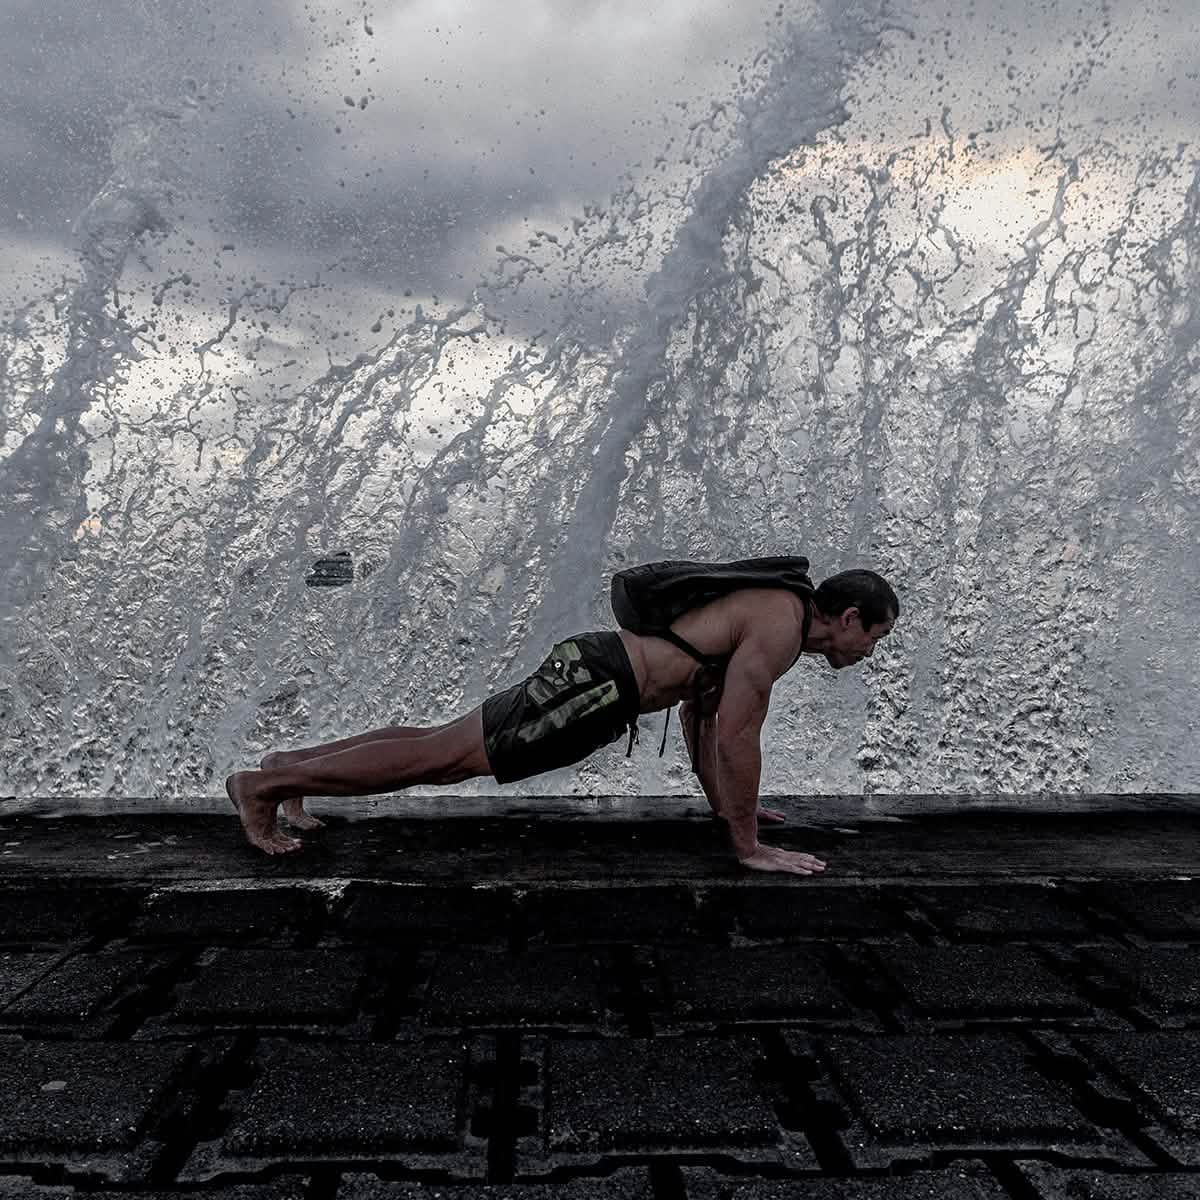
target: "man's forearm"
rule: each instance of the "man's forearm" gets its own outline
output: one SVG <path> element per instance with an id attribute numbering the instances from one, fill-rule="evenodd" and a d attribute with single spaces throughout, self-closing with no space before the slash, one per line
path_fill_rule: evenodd
<path id="1" fill-rule="evenodd" d="M 749 857 L 757 846 L 757 820 L 758 798 L 761 770 L 761 752 L 758 737 L 756 733 L 717 740 L 716 750 L 717 782 L 722 805 L 721 811 L 728 823 L 735 852 L 739 858 Z"/>
<path id="2" fill-rule="evenodd" d="M 719 789 L 717 782 L 715 767 L 701 760 L 698 764 L 697 774 L 703 792 L 715 816 L 719 817 L 723 815 Z"/>
<path id="3" fill-rule="evenodd" d="M 714 814 L 718 816 L 724 815 L 717 766 L 715 721 L 702 723 L 697 771 L 701 786 Z"/>
<path id="4" fill-rule="evenodd" d="M 714 814 L 721 817 L 722 812 L 716 762 L 716 720 L 712 717 L 702 718 L 699 729 L 699 746 L 695 744 L 693 733 L 693 713 L 690 705 L 686 703 L 681 708 L 681 722 L 690 757 L 696 768 L 696 773 L 703 792 Z"/>

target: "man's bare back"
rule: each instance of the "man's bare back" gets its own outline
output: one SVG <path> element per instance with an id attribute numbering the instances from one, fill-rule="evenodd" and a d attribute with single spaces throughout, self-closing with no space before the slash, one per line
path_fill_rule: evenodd
<path id="1" fill-rule="evenodd" d="M 805 613 L 801 599 L 794 593 L 780 589 L 754 588 L 735 592 L 684 614 L 672 626 L 673 631 L 707 657 L 729 660 L 736 672 L 736 652 L 750 633 L 779 647 L 780 655 L 793 662 L 800 651 Z M 641 697 L 641 713 L 653 713 L 690 699 L 701 664 L 673 643 L 657 637 L 643 637 L 622 629 L 619 634 L 631 661 Z"/>

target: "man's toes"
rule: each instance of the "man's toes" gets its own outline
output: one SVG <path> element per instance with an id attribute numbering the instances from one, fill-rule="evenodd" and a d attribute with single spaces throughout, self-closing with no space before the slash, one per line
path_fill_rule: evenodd
<path id="1" fill-rule="evenodd" d="M 270 770 L 279 765 L 282 755 L 277 752 L 272 752 L 264 756 L 261 760 L 259 766 L 261 770 Z"/>
<path id="2" fill-rule="evenodd" d="M 247 832 L 247 839 L 252 845 L 266 853 L 271 855 L 290 852 L 301 848 L 302 844 L 298 839 L 288 837 L 277 830 L 272 830 L 265 832 Z"/>
<path id="3" fill-rule="evenodd" d="M 292 825 L 303 830 L 312 830 L 323 827 L 323 822 L 305 810 L 302 798 L 285 801 L 282 807 L 284 818 Z"/>
<path id="4" fill-rule="evenodd" d="M 309 831 L 324 827 L 323 821 L 302 809 L 296 814 L 286 814 L 286 818 L 289 823 L 299 829 Z"/>

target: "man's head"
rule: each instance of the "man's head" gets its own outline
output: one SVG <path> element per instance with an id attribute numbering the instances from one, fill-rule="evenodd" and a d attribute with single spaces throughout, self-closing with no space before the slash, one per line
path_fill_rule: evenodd
<path id="1" fill-rule="evenodd" d="M 892 587 L 877 573 L 862 568 L 839 573 L 824 580 L 817 588 L 814 595 L 815 614 L 809 644 L 810 649 L 824 654 L 831 666 L 837 668 L 852 665 L 871 655 L 877 642 L 889 633 L 900 613 L 899 601 Z"/>

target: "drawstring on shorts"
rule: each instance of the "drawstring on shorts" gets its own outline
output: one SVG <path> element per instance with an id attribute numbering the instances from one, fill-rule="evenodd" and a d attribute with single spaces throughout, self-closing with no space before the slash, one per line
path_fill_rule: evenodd
<path id="1" fill-rule="evenodd" d="M 631 756 L 634 745 L 640 742 L 638 723 L 634 722 L 629 725 L 629 738 L 626 755 L 627 758 Z M 673 708 L 667 710 L 659 752 L 659 758 L 665 756 L 665 750 Z"/>

